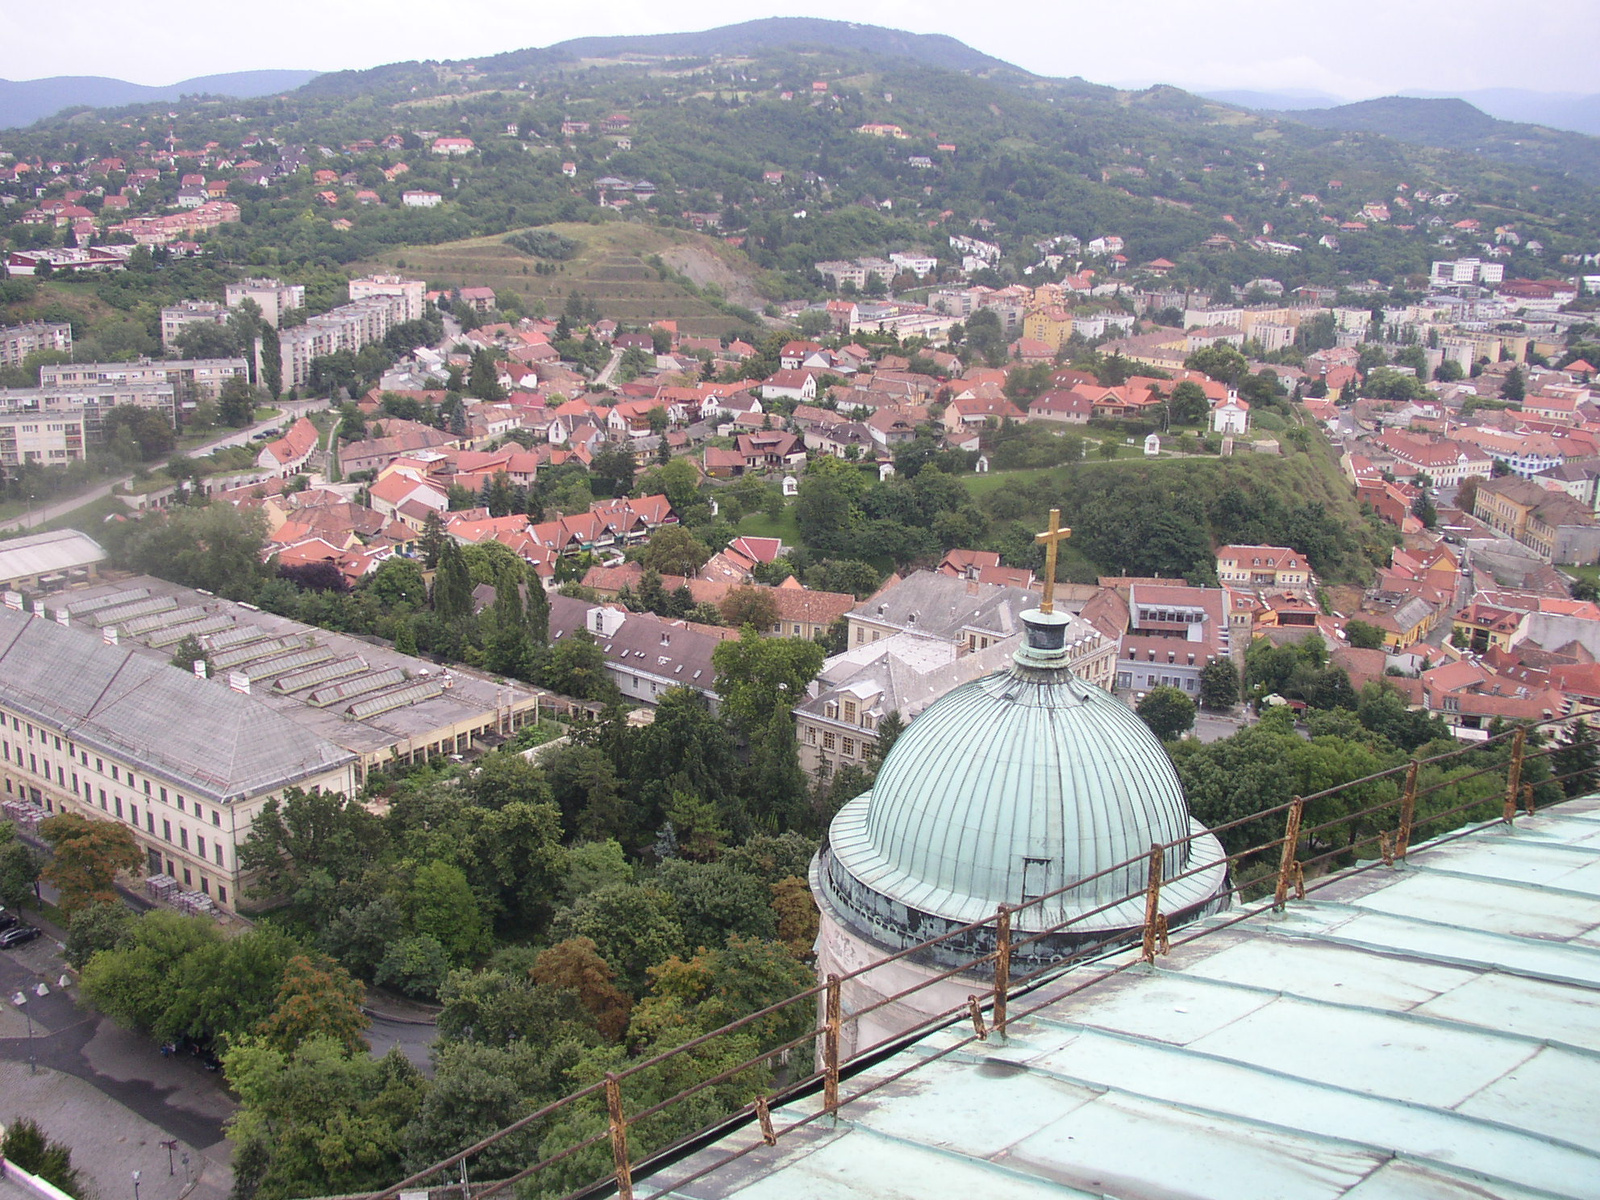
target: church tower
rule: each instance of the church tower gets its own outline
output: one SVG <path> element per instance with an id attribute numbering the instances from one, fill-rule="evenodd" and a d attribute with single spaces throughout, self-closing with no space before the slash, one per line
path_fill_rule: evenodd
<path id="1" fill-rule="evenodd" d="M 1220 843 L 1189 815 L 1179 779 L 1161 744 L 1128 706 L 1070 672 L 1063 640 L 1070 617 L 1052 610 L 1056 544 L 1068 534 L 1052 511 L 1042 604 L 1021 616 L 1027 633 L 1011 667 L 956 689 L 926 709 L 898 740 L 880 768 L 874 788 L 846 804 L 832 821 L 827 844 L 812 862 L 811 887 L 822 914 L 816 947 L 819 977 L 848 974 L 884 957 L 1080 881 L 1085 884 L 1012 915 L 1013 944 L 1044 934 L 1013 952 L 1012 976 L 1024 976 L 1107 939 L 1136 936 L 1143 923 L 1149 848 L 1187 838 L 1167 852 L 1161 904 L 1171 926 L 1225 906 L 1226 873 Z M 853 1055 L 958 1005 L 990 983 L 978 975 L 958 974 L 852 1020 L 851 1015 L 994 950 L 994 933 L 986 927 L 847 981 L 841 995 L 845 1024 L 842 1049 Z M 1190 875 L 1191 863 L 1217 864 Z M 1077 917 L 1068 930 L 1044 931 Z"/>

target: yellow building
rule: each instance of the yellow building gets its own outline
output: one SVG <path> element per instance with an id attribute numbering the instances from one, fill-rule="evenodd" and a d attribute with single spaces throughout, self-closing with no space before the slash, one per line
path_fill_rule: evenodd
<path id="1" fill-rule="evenodd" d="M 1023 337 L 1043 343 L 1053 350 L 1059 350 L 1070 338 L 1073 331 L 1073 317 L 1064 309 L 1052 306 L 1033 310 L 1023 318 Z"/>

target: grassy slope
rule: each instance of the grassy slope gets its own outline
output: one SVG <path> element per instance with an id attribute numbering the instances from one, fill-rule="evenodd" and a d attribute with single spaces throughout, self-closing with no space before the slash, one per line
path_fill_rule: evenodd
<path id="1" fill-rule="evenodd" d="M 399 247 L 359 266 L 363 270 L 399 268 L 433 282 L 462 286 L 485 286 L 512 291 L 529 303 L 543 299 L 548 315 L 558 315 L 574 287 L 607 316 L 629 325 L 659 318 L 675 318 L 684 332 L 711 335 L 742 328 L 742 324 L 674 283 L 662 282 L 644 259 L 680 248 L 693 248 L 703 255 L 713 256 L 741 275 L 754 273 L 735 253 L 707 238 L 683 231 L 655 228 L 618 221 L 599 225 L 561 224 L 544 227 L 582 243 L 583 249 L 554 275 L 535 274 L 537 260 L 510 247 L 499 235 L 436 245 Z"/>

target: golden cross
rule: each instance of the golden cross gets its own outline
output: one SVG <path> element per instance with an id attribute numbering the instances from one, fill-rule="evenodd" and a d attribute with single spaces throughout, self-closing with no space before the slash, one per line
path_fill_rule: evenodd
<path id="1" fill-rule="evenodd" d="M 1049 529 L 1036 535 L 1036 542 L 1046 544 L 1046 557 L 1044 577 L 1043 599 L 1040 606 L 1040 611 L 1045 614 L 1053 614 L 1053 599 L 1056 571 L 1058 544 L 1071 536 L 1072 529 L 1059 526 L 1060 509 L 1051 509 L 1049 513 Z"/>

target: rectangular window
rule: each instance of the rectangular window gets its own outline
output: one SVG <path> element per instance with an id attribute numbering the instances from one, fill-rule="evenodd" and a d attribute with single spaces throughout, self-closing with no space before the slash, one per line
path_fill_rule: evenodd
<path id="1" fill-rule="evenodd" d="M 139 820 L 138 810 L 136 806 L 130 806 L 130 822 L 136 827 L 138 826 Z"/>
<path id="2" fill-rule="evenodd" d="M 143 783 L 143 788 L 144 792 L 147 797 L 151 795 L 151 782 L 147 779 Z"/>
<path id="3" fill-rule="evenodd" d="M 847 737 L 843 739 L 842 750 L 843 755 L 847 757 L 854 757 L 855 751 L 855 739 Z"/>
<path id="4" fill-rule="evenodd" d="M 220 842 L 214 845 L 214 857 L 216 862 L 219 866 L 224 864 L 224 855 L 223 848 Z"/>
<path id="5" fill-rule="evenodd" d="M 166 841 L 171 842 L 171 825 L 169 820 L 163 819 L 163 836 Z"/>
<path id="6" fill-rule="evenodd" d="M 123 809 L 120 797 L 115 797 L 115 816 L 120 820 L 123 816 Z"/>
<path id="7" fill-rule="evenodd" d="M 837 740 L 836 736 L 833 732 L 824 732 L 823 739 L 823 746 L 824 750 L 833 751 L 836 747 Z"/>
<path id="8" fill-rule="evenodd" d="M 805 737 L 808 745 L 816 745 L 816 729 L 813 727 L 807 727 L 805 731 Z"/>
<path id="9" fill-rule="evenodd" d="M 104 766 L 102 758 L 97 757 L 95 761 L 96 767 L 96 771 L 99 773 L 104 773 Z"/>
<path id="10" fill-rule="evenodd" d="M 218 810 L 213 809 L 211 816 L 212 822 L 214 826 L 220 827 L 220 815 Z"/>
<path id="11" fill-rule="evenodd" d="M 197 834 L 196 841 L 196 851 L 199 856 L 204 858 L 206 854 L 205 839 Z"/>
<path id="12" fill-rule="evenodd" d="M 188 833 L 185 827 L 180 826 L 179 831 L 181 848 L 188 851 L 189 845 Z"/>
<path id="13" fill-rule="evenodd" d="M 218 887 L 218 902 L 227 903 L 227 894 L 226 887 L 219 884 Z"/>
<path id="14" fill-rule="evenodd" d="M 200 878 L 200 887 L 202 892 L 208 896 L 210 893 L 210 888 L 209 881 L 206 876 L 202 875 Z"/>
<path id="15" fill-rule="evenodd" d="M 184 799 L 181 794 L 177 796 L 176 803 L 179 812 L 185 811 L 185 806 Z"/>
<path id="16" fill-rule="evenodd" d="M 187 887 L 192 887 L 192 875 L 190 870 L 188 867 L 184 867 L 182 872 L 183 876 L 184 884 Z"/>
<path id="17" fill-rule="evenodd" d="M 169 800 L 167 788 L 163 787 L 160 790 L 160 798 L 162 803 L 168 803 Z"/>
<path id="18" fill-rule="evenodd" d="M 105 789 L 101 788 L 99 791 L 99 795 L 101 806 L 104 807 L 106 800 L 106 794 Z"/>
<path id="19" fill-rule="evenodd" d="M 119 767 L 114 763 L 111 769 L 111 776 L 115 782 L 119 780 Z"/>

